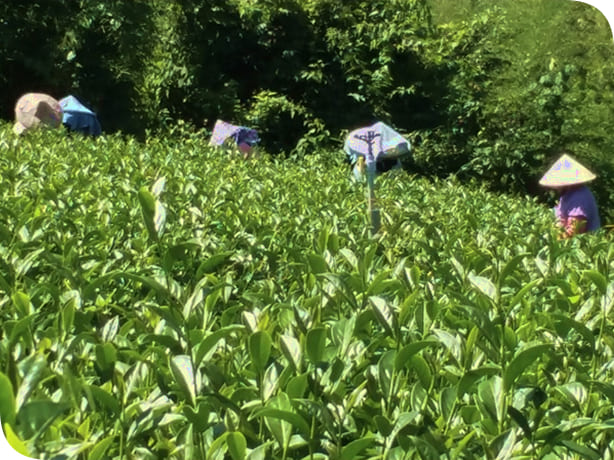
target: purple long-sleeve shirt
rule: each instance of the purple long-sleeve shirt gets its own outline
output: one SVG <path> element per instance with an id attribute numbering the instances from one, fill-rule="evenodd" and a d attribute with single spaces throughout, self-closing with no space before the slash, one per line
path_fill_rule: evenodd
<path id="1" fill-rule="evenodd" d="M 585 186 L 570 189 L 564 192 L 561 196 L 559 202 L 555 208 L 556 215 L 565 229 L 568 224 L 568 219 L 573 218 L 582 218 L 586 219 L 587 223 L 586 231 L 594 231 L 600 228 L 601 224 L 596 201 L 591 191 Z"/>

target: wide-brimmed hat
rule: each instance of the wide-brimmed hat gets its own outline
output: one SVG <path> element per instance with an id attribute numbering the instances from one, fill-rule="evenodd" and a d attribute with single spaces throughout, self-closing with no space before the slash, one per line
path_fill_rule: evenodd
<path id="1" fill-rule="evenodd" d="M 597 176 L 581 164 L 566 154 L 563 154 L 542 177 L 539 182 L 542 186 L 551 187 L 560 187 L 581 184 L 594 180 Z"/>
<path id="2" fill-rule="evenodd" d="M 62 110 L 58 101 L 49 95 L 41 93 L 27 93 L 20 97 L 15 106 L 15 123 L 13 129 L 16 134 L 20 134 L 27 130 L 41 126 L 41 125 L 56 128 L 60 126 L 62 122 Z"/>

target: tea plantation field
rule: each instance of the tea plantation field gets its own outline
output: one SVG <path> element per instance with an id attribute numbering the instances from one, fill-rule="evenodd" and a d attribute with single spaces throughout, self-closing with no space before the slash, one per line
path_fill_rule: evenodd
<path id="1" fill-rule="evenodd" d="M 179 141 L 151 139 L 145 144 L 113 136 L 93 140 L 42 131 L 17 140 L 5 124 L 0 131 L 0 416 L 5 434 L 20 451 L 40 459 L 252 459 L 424 459 L 614 459 L 614 251 L 606 232 L 560 242 L 552 228 L 552 212 L 532 199 L 503 197 L 450 181 L 429 181 L 397 170 L 377 180 L 383 227 L 374 239 L 369 236 L 364 187 L 351 181 L 341 153 L 316 153 L 302 161 L 271 160 L 244 161 L 226 151 L 209 149 L 206 139 L 195 135 Z"/>

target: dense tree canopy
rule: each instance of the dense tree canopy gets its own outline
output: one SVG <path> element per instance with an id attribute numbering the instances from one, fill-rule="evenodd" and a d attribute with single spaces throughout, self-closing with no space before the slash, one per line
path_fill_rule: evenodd
<path id="1" fill-rule="evenodd" d="M 104 129 L 142 135 L 148 130 L 163 131 L 181 119 L 197 129 L 211 129 L 216 117 L 249 124 L 260 129 L 265 149 L 305 154 L 318 145 L 339 145 L 346 131 L 379 118 L 419 141 L 413 166 L 428 174 L 478 178 L 499 189 L 537 192 L 536 179 L 562 148 L 570 149 L 584 162 L 601 173 L 596 189 L 601 202 L 609 207 L 614 175 L 609 155 L 614 149 L 614 135 L 610 129 L 614 106 L 614 46 L 607 21 L 597 10 L 582 3 L 565 0 L 454 0 L 229 0 L 86 0 L 21 2 L 5 0 L 0 6 L 0 82 L 5 89 L 0 100 L 0 116 L 10 120 L 15 100 L 26 91 L 46 91 L 58 97 L 74 93 L 98 112 Z"/>

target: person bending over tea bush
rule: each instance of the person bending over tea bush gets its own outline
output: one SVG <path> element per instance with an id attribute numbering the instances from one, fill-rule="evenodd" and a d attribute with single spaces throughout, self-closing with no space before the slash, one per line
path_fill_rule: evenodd
<path id="1" fill-rule="evenodd" d="M 560 227 L 562 231 L 561 238 L 567 238 L 579 234 L 599 230 L 601 223 L 596 200 L 586 184 L 596 178 L 594 174 L 578 162 L 565 153 L 552 166 L 539 181 L 540 185 L 556 190 L 559 194 L 560 198 L 554 210 Z"/>

